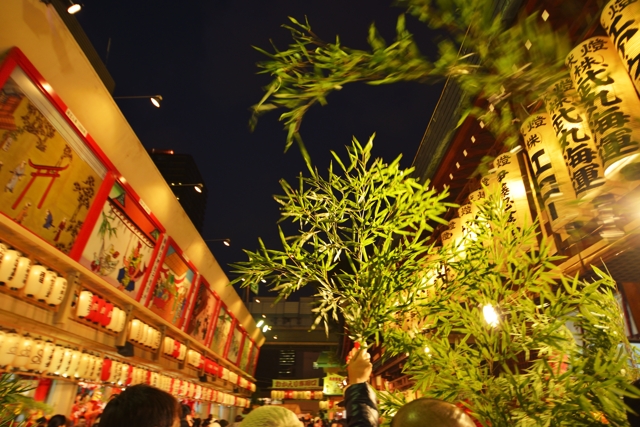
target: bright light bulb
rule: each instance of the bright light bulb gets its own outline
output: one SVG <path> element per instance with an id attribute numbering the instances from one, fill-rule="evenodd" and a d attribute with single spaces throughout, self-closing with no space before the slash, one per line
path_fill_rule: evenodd
<path id="1" fill-rule="evenodd" d="M 202 190 L 199 185 L 195 185 L 197 186 L 194 186 L 195 191 L 199 193 L 202 193 Z"/>
<path id="2" fill-rule="evenodd" d="M 262 329 L 263 333 L 267 332 L 268 328 L 269 329 L 268 325 L 264 325 Z"/>
<path id="3" fill-rule="evenodd" d="M 159 100 L 155 97 L 150 98 L 150 100 L 156 108 L 160 108 L 160 104 Z"/>
<path id="4" fill-rule="evenodd" d="M 82 9 L 82 7 L 81 5 L 76 3 L 77 4 L 72 4 L 72 5 L 68 7 L 67 12 L 70 14 L 74 14 L 78 12 Z"/>
<path id="5" fill-rule="evenodd" d="M 499 318 L 498 314 L 494 308 L 491 304 L 488 304 L 483 307 L 483 315 L 486 322 L 492 327 L 497 327 L 499 323 Z"/>
<path id="6" fill-rule="evenodd" d="M 429 354 L 430 352 L 430 350 L 428 346 L 425 346 L 424 351 L 425 353 Z"/>
<path id="7" fill-rule="evenodd" d="M 264 320 L 260 320 L 257 324 L 256 326 L 259 328 L 264 324 Z"/>
<path id="8" fill-rule="evenodd" d="M 264 279 L 261 279 L 262 284 L 263 283 L 267 283 L 268 282 Z"/>

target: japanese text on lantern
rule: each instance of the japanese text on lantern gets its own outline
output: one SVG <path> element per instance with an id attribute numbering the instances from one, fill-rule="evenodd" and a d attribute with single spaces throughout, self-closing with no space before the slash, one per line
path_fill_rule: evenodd
<path id="1" fill-rule="evenodd" d="M 596 147 L 586 121 L 584 112 L 579 106 L 579 100 L 570 79 L 563 79 L 551 87 L 545 101 L 547 111 L 551 118 L 551 123 L 556 136 L 562 150 L 564 160 L 569 172 L 572 185 L 578 199 L 587 196 L 593 196 L 604 184 L 604 170 L 597 154 Z"/>
<path id="2" fill-rule="evenodd" d="M 564 161 L 559 143 L 556 138 L 549 115 L 545 113 L 539 113 L 531 116 L 526 119 L 521 127 L 521 131 L 530 160 L 534 176 L 540 189 L 540 195 L 548 212 L 552 229 L 558 229 L 576 216 L 571 210 L 567 201 L 575 199 L 575 193 L 570 183 L 569 173 Z"/>
<path id="3" fill-rule="evenodd" d="M 640 2 L 637 0 L 611 0 L 604 8 L 601 15 L 601 23 L 611 40 L 612 40 L 625 68 L 629 74 L 636 89 L 640 93 Z"/>
<path id="4" fill-rule="evenodd" d="M 606 176 L 634 161 L 640 152 L 639 135 L 638 130 L 631 126 L 631 114 L 640 110 L 640 104 L 632 84 L 610 40 L 603 37 L 596 37 L 587 40 L 572 50 L 566 59 L 566 64 L 570 70 L 570 74 L 582 102 L 584 103 L 589 125 L 593 135 L 599 156 L 605 169 Z"/>
<path id="5" fill-rule="evenodd" d="M 314 387 L 319 387 L 319 378 L 313 379 L 291 380 L 278 380 L 274 379 L 273 381 L 272 388 L 292 388 L 296 389 Z"/>

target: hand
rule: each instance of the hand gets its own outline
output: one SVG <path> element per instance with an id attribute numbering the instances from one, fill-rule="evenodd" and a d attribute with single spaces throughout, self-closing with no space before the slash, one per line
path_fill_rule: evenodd
<path id="1" fill-rule="evenodd" d="M 370 361 L 371 357 L 369 353 L 363 348 L 356 347 L 352 349 L 347 357 L 347 362 L 348 380 L 349 384 L 362 383 L 368 381 L 372 371 L 372 365 Z"/>

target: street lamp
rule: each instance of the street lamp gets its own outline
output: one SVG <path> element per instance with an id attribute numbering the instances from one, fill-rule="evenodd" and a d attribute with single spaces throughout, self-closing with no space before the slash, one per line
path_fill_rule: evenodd
<path id="1" fill-rule="evenodd" d="M 202 189 L 205 185 L 202 183 L 192 183 L 188 184 L 178 183 L 172 183 L 174 182 L 170 183 L 170 186 L 175 187 L 193 187 L 196 192 L 201 193 L 202 193 Z"/>
<path id="2" fill-rule="evenodd" d="M 163 99 L 164 98 L 160 95 L 148 95 L 144 96 L 121 96 L 113 97 L 113 99 L 149 99 L 153 105 L 157 108 L 160 108 L 160 103 Z"/>
<path id="3" fill-rule="evenodd" d="M 70 14 L 74 14 L 78 12 L 82 9 L 82 5 L 78 3 L 76 3 L 72 0 L 70 0 L 71 5 L 67 8 L 67 12 Z"/>
<path id="4" fill-rule="evenodd" d="M 203 241 L 207 242 L 222 241 L 225 246 L 229 247 L 231 242 L 231 239 L 227 238 L 223 238 L 225 239 L 206 239 Z"/>

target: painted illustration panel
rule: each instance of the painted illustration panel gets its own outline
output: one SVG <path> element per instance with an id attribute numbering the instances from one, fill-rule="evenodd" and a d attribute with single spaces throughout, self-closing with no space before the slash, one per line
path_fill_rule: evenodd
<path id="1" fill-rule="evenodd" d="M 247 337 L 243 346 L 241 357 L 240 356 L 239 368 L 248 373 L 248 367 L 251 353 L 253 345 L 252 341 Z"/>
<path id="2" fill-rule="evenodd" d="M 257 367 L 258 360 L 260 349 L 257 345 L 254 345 L 250 359 L 250 362 L 248 368 L 246 372 L 251 375 L 255 375 L 255 371 Z"/>
<path id="3" fill-rule="evenodd" d="M 204 344 L 209 330 L 213 325 L 215 313 L 218 306 L 219 301 L 209 287 L 208 283 L 204 280 L 201 280 L 191 316 L 187 328 L 186 332 L 200 342 Z"/>
<path id="4" fill-rule="evenodd" d="M 70 251 L 105 175 L 106 171 L 103 166 L 57 110 L 37 88 L 20 68 L 16 68 L 0 91 L 0 212 L 17 222 L 65 253 Z"/>
<path id="5" fill-rule="evenodd" d="M 238 365 L 240 353 L 245 335 L 239 325 L 235 325 L 237 326 L 234 328 L 229 347 L 226 357 L 229 361 L 235 365 Z"/>
<path id="6" fill-rule="evenodd" d="M 221 356 L 223 355 L 231 330 L 232 322 L 233 320 L 231 316 L 227 311 L 226 307 L 222 305 L 219 311 L 210 347 L 212 351 Z"/>
<path id="7" fill-rule="evenodd" d="M 176 325 L 180 324 L 185 312 L 189 294 L 191 290 L 195 274 L 188 264 L 179 254 L 174 247 L 170 245 L 168 249 L 163 262 L 159 271 L 149 304 L 149 308 L 154 312 L 166 320 Z"/>
<path id="8" fill-rule="evenodd" d="M 135 299 L 139 299 L 144 279 L 150 267 L 152 257 L 159 232 L 153 223 L 143 214 L 142 210 L 120 184 L 116 183 L 112 188 L 81 257 L 80 262 L 111 284 Z"/>

